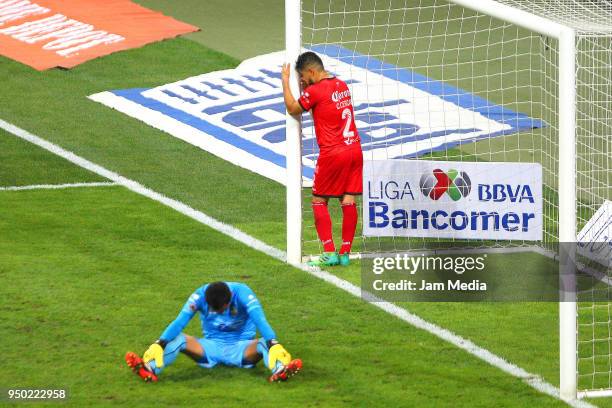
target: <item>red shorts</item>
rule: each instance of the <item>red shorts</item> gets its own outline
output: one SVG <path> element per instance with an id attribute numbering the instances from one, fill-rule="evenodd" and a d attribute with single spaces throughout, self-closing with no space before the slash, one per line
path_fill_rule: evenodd
<path id="1" fill-rule="evenodd" d="M 363 190 L 363 158 L 361 146 L 358 144 L 350 148 L 335 154 L 320 156 L 316 164 L 313 183 L 313 195 L 324 197 L 340 197 L 346 194 L 353 195 L 361 195 Z"/>

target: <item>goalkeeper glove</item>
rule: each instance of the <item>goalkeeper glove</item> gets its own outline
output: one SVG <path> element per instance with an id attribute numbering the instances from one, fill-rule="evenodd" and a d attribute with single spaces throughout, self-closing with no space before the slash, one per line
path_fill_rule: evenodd
<path id="1" fill-rule="evenodd" d="M 279 343 L 274 340 L 269 342 L 268 359 L 268 363 L 267 361 L 268 368 L 274 372 L 279 369 L 289 364 L 291 360 L 291 356 L 289 352 Z"/>
<path id="2" fill-rule="evenodd" d="M 143 361 L 148 364 L 150 361 L 154 360 L 157 368 L 162 368 L 164 365 L 164 359 L 163 361 L 165 341 L 159 340 L 158 341 L 149 346 L 149 347 L 145 352 L 143 356 Z"/>

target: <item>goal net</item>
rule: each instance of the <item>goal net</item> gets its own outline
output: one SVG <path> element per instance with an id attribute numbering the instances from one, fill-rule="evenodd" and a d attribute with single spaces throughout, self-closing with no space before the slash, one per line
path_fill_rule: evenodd
<path id="1" fill-rule="evenodd" d="M 502 0 L 496 1 L 393 0 L 301 0 L 301 47 L 313 50 L 323 57 L 327 69 L 348 83 L 352 93 L 356 124 L 360 134 L 366 163 L 379 160 L 399 160 L 480 163 L 538 164 L 541 168 L 541 236 L 499 237 L 493 234 L 484 238 L 463 240 L 476 247 L 533 249 L 556 257 L 561 243 L 574 244 L 578 235 L 588 229 L 592 240 L 611 240 L 605 233 L 592 237 L 596 217 L 598 231 L 607 231 L 602 220 L 612 218 L 611 192 L 612 122 L 612 4 L 603 0 Z M 561 338 L 574 344 L 569 349 L 562 344 L 562 392 L 570 396 L 578 390 L 587 391 L 612 389 L 612 312 L 608 300 L 612 290 L 598 286 L 563 309 Z M 365 226 L 359 225 L 353 251 L 364 255 L 421 248 L 436 235 L 420 236 L 411 232 L 376 236 L 360 235 Z M 302 212 L 301 253 L 305 258 L 321 252 L 310 207 L 311 189 L 303 188 L 301 204 Z M 311 117 L 305 113 L 302 124 L 304 165 L 314 166 L 318 153 Z M 341 207 L 332 203 L 329 208 L 334 222 L 334 237 L 340 237 Z M 456 241 L 453 235 L 440 233 L 439 240 Z M 597 282 L 606 282 L 601 273 Z M 304 188 L 312 181 L 304 179 Z"/>

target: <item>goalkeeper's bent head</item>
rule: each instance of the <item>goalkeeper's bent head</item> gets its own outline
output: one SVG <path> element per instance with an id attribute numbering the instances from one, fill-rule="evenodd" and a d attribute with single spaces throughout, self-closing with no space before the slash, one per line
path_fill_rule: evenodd
<path id="1" fill-rule="evenodd" d="M 228 285 L 225 282 L 220 281 L 209 284 L 205 292 L 205 299 L 209 307 L 215 312 L 222 312 L 226 309 L 230 302 L 231 298 L 231 292 Z"/>

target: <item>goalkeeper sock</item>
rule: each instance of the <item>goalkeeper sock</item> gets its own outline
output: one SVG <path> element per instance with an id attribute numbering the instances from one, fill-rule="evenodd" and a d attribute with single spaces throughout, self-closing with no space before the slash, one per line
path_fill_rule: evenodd
<path id="1" fill-rule="evenodd" d="M 268 354 L 269 348 L 268 348 L 266 340 L 264 338 L 260 338 L 258 341 L 257 346 L 257 352 L 262 355 L 262 362 L 263 360 L 265 366 L 267 367 L 268 365 Z"/>
<path id="2" fill-rule="evenodd" d="M 155 360 L 150 361 L 148 364 L 151 369 L 156 375 L 160 374 L 162 370 L 174 362 L 181 351 L 185 350 L 186 346 L 186 338 L 184 334 L 179 334 L 175 339 L 168 343 L 166 345 L 164 349 L 164 364 L 163 368 L 156 367 Z"/>
<path id="3" fill-rule="evenodd" d="M 274 374 L 283 369 L 284 366 L 280 360 L 276 361 L 276 366 L 272 368 L 268 367 L 268 363 L 269 351 L 268 342 L 263 338 L 259 338 L 257 345 L 257 353 L 261 354 L 264 365 L 266 367 Z"/>
<path id="4" fill-rule="evenodd" d="M 348 204 L 341 204 L 343 214 L 342 233 L 342 245 L 339 253 L 342 254 L 351 252 L 352 243 L 354 238 L 358 217 L 357 210 L 355 202 Z"/>
<path id="5" fill-rule="evenodd" d="M 335 247 L 332 236 L 332 224 L 330 215 L 328 209 L 327 203 L 323 202 L 314 202 L 312 206 L 317 233 L 325 252 L 335 252 Z"/>

